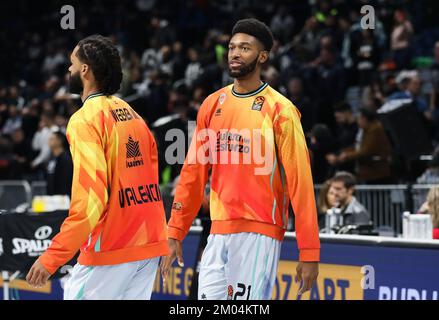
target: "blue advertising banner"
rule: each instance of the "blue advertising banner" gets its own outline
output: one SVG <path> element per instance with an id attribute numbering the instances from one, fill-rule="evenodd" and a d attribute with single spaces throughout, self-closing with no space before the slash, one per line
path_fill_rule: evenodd
<path id="1" fill-rule="evenodd" d="M 437 300 L 439 295 L 439 276 L 437 270 L 439 263 L 439 242 L 429 241 L 411 241 L 377 237 L 353 236 L 329 236 L 321 235 L 321 259 L 318 282 L 310 291 L 299 298 L 305 300 L 405 300 L 416 299 Z M 164 287 L 158 274 L 154 286 L 152 299 L 187 299 L 195 272 L 200 232 L 191 232 L 185 240 L 183 246 L 185 264 L 183 268 L 175 264 L 172 269 L 168 281 Z M 298 256 L 297 243 L 293 235 L 288 235 L 283 243 L 276 282 L 273 292 L 272 299 L 289 300 L 298 299 L 297 294 L 299 286 L 296 276 L 296 269 Z M 11 293 L 10 298 L 29 299 L 62 299 L 62 290 L 59 279 L 52 281 L 47 287 L 36 290 L 29 288 L 25 282 L 21 280 L 11 282 Z"/>
<path id="2" fill-rule="evenodd" d="M 436 269 L 439 264 L 439 241 L 436 245 L 431 241 L 423 241 L 412 242 L 392 239 L 386 242 L 377 237 L 345 236 L 321 236 L 321 260 L 318 283 L 310 292 L 302 295 L 301 299 L 324 300 L 403 300 L 416 299 L 437 300 L 439 289 L 439 276 Z M 297 243 L 293 237 L 284 240 L 275 288 L 273 294 L 273 299 L 297 299 L 297 293 L 299 285 L 295 278 L 296 262 L 298 258 Z"/>

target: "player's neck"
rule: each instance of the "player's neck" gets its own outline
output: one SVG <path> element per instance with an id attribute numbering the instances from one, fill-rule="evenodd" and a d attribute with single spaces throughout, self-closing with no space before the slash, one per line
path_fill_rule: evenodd
<path id="1" fill-rule="evenodd" d="M 82 93 L 81 95 L 81 99 L 83 103 L 90 95 L 95 94 L 99 92 L 98 88 L 94 85 L 84 84 L 84 88 Z"/>
<path id="2" fill-rule="evenodd" d="M 236 79 L 235 77 L 233 89 L 236 93 L 243 94 L 257 90 L 262 84 L 263 83 L 261 80 L 259 75 L 255 74 L 255 75 L 249 78 L 243 79 Z"/>

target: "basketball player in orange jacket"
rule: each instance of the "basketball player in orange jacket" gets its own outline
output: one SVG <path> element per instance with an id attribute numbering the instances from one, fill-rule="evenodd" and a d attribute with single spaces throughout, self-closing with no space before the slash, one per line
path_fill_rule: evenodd
<path id="1" fill-rule="evenodd" d="M 183 265 L 182 243 L 201 205 L 204 193 L 204 187 L 211 171 L 210 210 L 212 225 L 207 245 L 202 256 L 200 267 L 198 299 L 270 299 L 275 281 L 280 253 L 280 248 L 288 222 L 288 208 L 291 201 L 295 217 L 295 225 L 299 251 L 298 277 L 301 282 L 300 294 L 310 289 L 317 279 L 320 248 L 315 200 L 308 152 L 300 120 L 300 115 L 293 103 L 261 80 L 261 67 L 267 61 L 273 42 L 272 34 L 266 25 L 255 19 L 245 19 L 237 22 L 233 29 L 228 51 L 229 73 L 234 79 L 234 83 L 223 88 L 207 97 L 200 108 L 197 117 L 197 127 L 176 189 L 168 231 L 171 254 L 161 262 L 161 270 L 164 281 L 168 275 L 170 267 L 176 258 Z"/>
<path id="2" fill-rule="evenodd" d="M 124 101 L 113 94 L 118 91 L 122 79 L 121 62 L 117 48 L 109 39 L 101 36 L 91 36 L 80 41 L 70 56 L 70 92 L 81 93 L 83 105 L 69 120 L 67 132 L 74 168 L 71 203 L 68 217 L 64 222 L 59 233 L 54 238 L 51 245 L 32 267 L 27 276 L 27 281 L 34 286 L 42 286 L 55 271 L 69 261 L 80 250 L 78 261 L 64 287 L 64 299 L 150 299 L 160 257 L 169 254 L 165 213 L 159 188 L 157 147 L 153 136 L 143 119 Z"/>

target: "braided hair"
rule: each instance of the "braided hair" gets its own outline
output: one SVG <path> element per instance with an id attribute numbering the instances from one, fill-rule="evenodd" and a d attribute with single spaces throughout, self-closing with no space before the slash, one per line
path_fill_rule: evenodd
<path id="1" fill-rule="evenodd" d="M 99 91 L 108 96 L 114 94 L 119 90 L 122 79 L 121 60 L 119 53 L 117 49 L 110 39 L 99 35 L 93 35 L 79 41 L 78 46 L 77 56 L 81 62 L 89 65 L 95 77 Z"/>

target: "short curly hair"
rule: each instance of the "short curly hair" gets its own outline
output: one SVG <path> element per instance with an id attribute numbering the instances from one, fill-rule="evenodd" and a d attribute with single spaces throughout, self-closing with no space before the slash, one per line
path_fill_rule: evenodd
<path id="1" fill-rule="evenodd" d="M 232 36 L 238 33 L 244 33 L 253 36 L 261 42 L 264 47 L 265 51 L 270 51 L 273 45 L 274 40 L 273 39 L 273 35 L 268 26 L 264 23 L 258 20 L 253 18 L 243 19 L 238 21 L 235 25 L 232 30 Z"/>
<path id="2" fill-rule="evenodd" d="M 117 92 L 120 88 L 122 78 L 121 59 L 118 51 L 116 47 L 109 38 L 104 37 L 100 35 L 93 35 L 79 41 L 77 55 L 81 62 L 88 64 L 93 72 L 99 91 L 106 95 L 111 95 Z"/>

